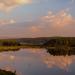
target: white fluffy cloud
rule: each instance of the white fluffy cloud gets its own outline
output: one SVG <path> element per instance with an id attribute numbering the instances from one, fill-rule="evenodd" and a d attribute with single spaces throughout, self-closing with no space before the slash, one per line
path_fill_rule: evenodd
<path id="1" fill-rule="evenodd" d="M 71 17 L 73 16 L 66 11 L 64 10 L 61 11 L 55 14 L 54 13 L 50 11 L 49 13 L 48 11 L 48 15 L 43 17 L 42 18 L 43 22 L 47 23 L 47 24 L 52 26 L 55 27 L 59 28 L 62 27 L 69 25 L 74 25 L 75 23 L 75 18 L 73 17 Z"/>
<path id="2" fill-rule="evenodd" d="M 62 10 L 57 12 L 57 13 L 52 12 L 54 11 L 50 11 L 46 14 L 48 15 L 43 16 L 37 21 L 33 23 L 31 23 L 27 30 L 27 32 L 31 33 L 31 35 L 34 34 L 33 38 L 35 36 L 41 37 L 39 36 L 57 36 L 55 35 L 59 36 L 60 34 L 60 36 L 67 35 L 72 35 L 70 34 L 74 33 L 75 29 L 74 30 L 75 26 L 75 18 L 70 14 L 68 10 L 70 9 L 65 9 L 67 10 Z"/>
<path id="3" fill-rule="evenodd" d="M 28 4 L 32 2 L 32 0 L 0 0 L 0 10 L 8 12 L 9 11 L 13 8 L 16 7 L 20 5 Z"/>
<path id="4" fill-rule="evenodd" d="M 46 16 L 45 14 L 45 16 L 41 17 L 41 21 L 39 18 L 40 22 L 39 20 L 37 24 L 37 22 L 35 23 L 31 26 L 30 26 L 29 30 L 30 29 L 29 31 L 32 33 L 37 34 L 36 36 L 71 36 L 72 35 L 73 37 L 72 33 L 73 35 L 75 31 L 74 27 L 75 29 L 75 18 L 70 14 L 68 10 L 62 10 L 60 11 L 56 13 L 55 13 L 51 11 L 48 12 Z"/>

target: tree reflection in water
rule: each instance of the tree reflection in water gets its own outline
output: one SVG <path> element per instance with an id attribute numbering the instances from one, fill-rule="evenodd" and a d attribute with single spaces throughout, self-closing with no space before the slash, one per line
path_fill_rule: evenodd
<path id="1" fill-rule="evenodd" d="M 39 58 L 42 59 L 43 63 L 44 63 L 48 66 L 47 67 L 51 69 L 56 67 L 57 68 L 64 70 L 68 72 L 69 71 L 71 66 L 75 61 L 75 56 L 74 55 L 70 55 L 70 56 L 65 54 L 65 55 L 62 54 L 58 55 L 59 53 L 56 55 L 49 53 L 51 52 L 46 52 L 49 50 L 43 49 L 31 49 L 30 51 L 33 53 L 37 54 L 41 57 Z"/>
<path id="2" fill-rule="evenodd" d="M 62 55 L 66 56 L 64 55 L 70 55 L 68 56 L 73 55 L 75 55 L 75 48 L 67 48 L 69 47 L 65 48 L 61 48 L 57 47 L 59 48 L 55 48 L 53 49 L 47 48 L 47 52 L 51 54 L 52 55 L 56 56 L 56 55 L 60 56 L 59 55 L 61 56 Z"/>

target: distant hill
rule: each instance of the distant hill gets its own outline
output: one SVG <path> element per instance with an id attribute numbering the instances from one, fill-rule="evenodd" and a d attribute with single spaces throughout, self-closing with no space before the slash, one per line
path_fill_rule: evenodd
<path id="1" fill-rule="evenodd" d="M 75 46 L 75 37 L 40 37 L 36 38 L 21 38 L 7 39 L 1 39 L 0 42 L 0 46 L 1 44 L 4 45 L 10 45 L 8 46 L 14 45 L 12 46 L 17 45 L 31 45 L 36 46 L 34 45 L 45 46 L 49 46 L 62 45 L 66 45 Z"/>

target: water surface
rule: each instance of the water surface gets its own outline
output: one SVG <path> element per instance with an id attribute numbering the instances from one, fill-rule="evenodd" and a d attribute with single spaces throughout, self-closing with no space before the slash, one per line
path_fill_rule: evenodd
<path id="1" fill-rule="evenodd" d="M 14 71 L 16 70 L 17 74 L 18 75 L 75 75 L 75 57 L 74 55 L 68 56 L 54 56 L 49 54 L 46 49 L 39 49 L 31 48 L 27 48 L 25 49 L 21 49 L 18 51 L 12 52 L 14 51 L 5 52 L 1 52 L 0 55 L 0 68 L 9 71 L 7 70 Z"/>

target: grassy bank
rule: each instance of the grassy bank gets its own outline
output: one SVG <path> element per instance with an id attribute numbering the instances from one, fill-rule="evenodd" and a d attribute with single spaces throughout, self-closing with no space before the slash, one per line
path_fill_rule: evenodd
<path id="1" fill-rule="evenodd" d="M 0 52 L 3 51 L 14 51 L 19 50 L 20 47 L 16 46 L 0 46 Z"/>
<path id="2" fill-rule="evenodd" d="M 39 46 L 33 46 L 27 45 L 29 46 L 0 46 L 0 52 L 5 51 L 17 51 L 22 48 L 42 48 Z"/>

